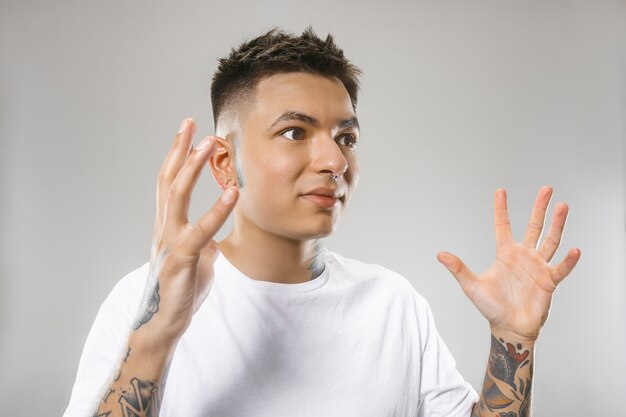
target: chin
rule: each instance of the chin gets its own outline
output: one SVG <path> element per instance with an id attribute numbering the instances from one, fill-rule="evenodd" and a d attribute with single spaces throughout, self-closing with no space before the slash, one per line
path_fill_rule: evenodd
<path id="1" fill-rule="evenodd" d="M 322 222 L 316 225 L 312 225 L 304 228 L 300 227 L 299 230 L 295 231 L 294 236 L 297 240 L 307 240 L 318 239 L 327 237 L 331 235 L 335 232 L 336 228 L 336 223 L 332 222 Z"/>

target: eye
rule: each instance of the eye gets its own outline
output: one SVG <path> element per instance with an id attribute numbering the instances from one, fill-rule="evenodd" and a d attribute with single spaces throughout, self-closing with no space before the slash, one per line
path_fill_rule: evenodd
<path id="1" fill-rule="evenodd" d="M 356 147 L 357 141 L 357 137 L 353 134 L 343 134 L 339 136 L 338 136 L 336 140 L 341 145 L 343 145 L 353 149 Z"/>
<path id="2" fill-rule="evenodd" d="M 281 133 L 281 136 L 286 138 L 287 139 L 295 141 L 303 140 L 305 136 L 305 133 L 303 129 L 299 128 L 291 128 L 287 130 L 286 130 Z"/>

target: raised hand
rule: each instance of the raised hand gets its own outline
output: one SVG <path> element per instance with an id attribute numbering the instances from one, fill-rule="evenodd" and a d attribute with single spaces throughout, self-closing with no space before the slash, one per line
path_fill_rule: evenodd
<path id="1" fill-rule="evenodd" d="M 547 208 L 553 192 L 552 187 L 541 187 L 536 200 L 524 239 L 521 243 L 515 242 L 512 235 L 507 208 L 506 193 L 502 188 L 495 192 L 495 204 L 496 260 L 483 274 L 476 275 L 456 256 L 447 252 L 438 253 L 437 258 L 455 277 L 466 294 L 491 325 L 493 333 L 510 335 L 517 340 L 535 341 L 549 313 L 553 293 L 561 281 L 572 271 L 579 259 L 581 252 L 578 248 L 570 249 L 564 259 L 554 266 L 550 263 L 560 243 L 568 212 L 568 206 L 564 203 L 558 203 L 555 208 L 552 224 L 547 235 L 539 246 L 538 243 L 543 229 Z"/>
<path id="2" fill-rule="evenodd" d="M 195 128 L 193 120 L 185 119 L 181 125 L 173 146 L 166 157 L 159 174 L 157 197 L 157 209 L 152 248 L 149 276 L 134 328 L 130 334 L 124 356 L 116 376 L 112 380 L 94 415 L 100 417 L 126 417 L 132 415 L 158 417 L 167 373 L 178 341 L 189 325 L 194 314 L 208 295 L 213 279 L 213 264 L 217 255 L 217 245 L 213 238 L 225 221 L 232 210 L 238 197 L 238 190 L 234 187 L 226 189 L 215 205 L 194 224 L 189 223 L 188 212 L 192 190 L 216 142 L 216 137 L 206 137 L 194 149 L 191 143 Z"/>
<path id="3" fill-rule="evenodd" d="M 149 322 L 157 324 L 155 328 L 165 344 L 178 340 L 190 323 L 192 317 L 208 294 L 213 278 L 213 264 L 217 255 L 217 245 L 213 238 L 225 221 L 235 205 L 239 191 L 234 187 L 227 188 L 215 205 L 194 224 L 189 223 L 188 214 L 191 194 L 203 167 L 206 163 L 216 142 L 215 137 L 205 137 L 194 150 L 191 144 L 195 128 L 193 120 L 185 118 L 177 135 L 173 146 L 166 157 L 159 174 L 157 196 L 157 209 L 152 248 L 150 274 L 142 305 L 134 329 L 138 329 Z"/>

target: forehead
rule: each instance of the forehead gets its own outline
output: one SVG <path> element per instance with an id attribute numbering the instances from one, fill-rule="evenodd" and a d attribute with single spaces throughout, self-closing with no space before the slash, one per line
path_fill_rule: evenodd
<path id="1" fill-rule="evenodd" d="M 339 79 L 306 73 L 282 73 L 263 78 L 257 84 L 249 115 L 255 119 L 266 118 L 273 120 L 280 115 L 287 111 L 299 112 L 310 115 L 324 123 L 334 123 L 354 117 L 354 112 L 348 92 Z"/>

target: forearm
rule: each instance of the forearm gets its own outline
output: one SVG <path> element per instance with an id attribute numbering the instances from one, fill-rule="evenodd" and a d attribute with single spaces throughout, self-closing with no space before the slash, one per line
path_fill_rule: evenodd
<path id="1" fill-rule="evenodd" d="M 474 407 L 471 417 L 529 417 L 531 413 L 531 398 L 533 378 L 534 352 L 534 342 L 518 340 L 514 337 L 493 331 L 491 338 L 491 349 L 483 386 L 479 401 Z"/>
<path id="2" fill-rule="evenodd" d="M 120 367 L 101 399 L 95 417 L 123 417 L 137 415 L 149 417 L 158 417 L 160 408 L 162 395 L 168 371 L 168 367 L 174 350 L 174 346 L 161 343 L 150 343 L 150 339 L 143 328 L 135 331 L 130 334 L 127 350 L 121 362 Z"/>

